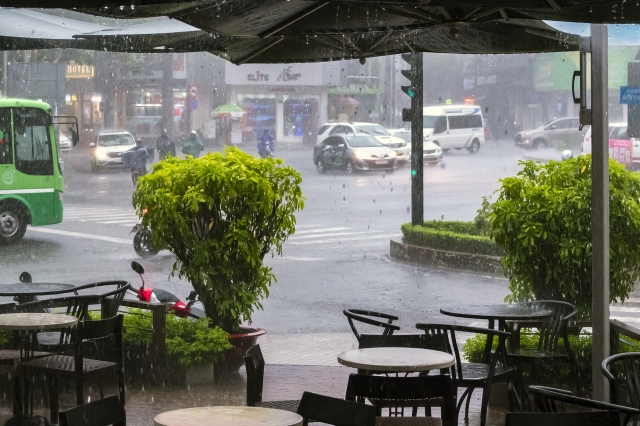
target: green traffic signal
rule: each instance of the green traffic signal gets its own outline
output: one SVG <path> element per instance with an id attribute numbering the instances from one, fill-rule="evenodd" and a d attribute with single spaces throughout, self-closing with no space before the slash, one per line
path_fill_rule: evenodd
<path id="1" fill-rule="evenodd" d="M 412 176 L 416 176 L 417 172 L 416 170 L 412 169 L 411 174 Z"/>
<path id="2" fill-rule="evenodd" d="M 401 90 L 405 93 L 410 97 L 413 98 L 415 95 L 415 90 L 413 86 L 401 86 Z"/>

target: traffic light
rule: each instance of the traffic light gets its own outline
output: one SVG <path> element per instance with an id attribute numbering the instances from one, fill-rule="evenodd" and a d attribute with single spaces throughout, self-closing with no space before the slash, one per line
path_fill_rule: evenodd
<path id="1" fill-rule="evenodd" d="M 402 59 L 410 65 L 411 65 L 411 69 L 405 70 L 401 70 L 401 73 L 410 81 L 411 85 L 405 86 L 401 86 L 401 90 L 405 93 L 411 98 L 415 97 L 417 92 L 418 78 L 417 72 L 418 62 L 418 58 L 420 61 L 422 60 L 421 55 L 412 53 L 401 54 Z"/>

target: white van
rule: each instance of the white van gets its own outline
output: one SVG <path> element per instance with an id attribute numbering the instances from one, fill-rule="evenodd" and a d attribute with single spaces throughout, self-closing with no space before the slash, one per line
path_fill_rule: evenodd
<path id="1" fill-rule="evenodd" d="M 425 141 L 429 141 L 439 145 L 445 153 L 450 149 L 460 149 L 465 148 L 472 154 L 477 153 L 481 146 L 485 144 L 483 120 L 481 109 L 479 106 L 466 105 L 448 105 L 444 106 L 423 107 L 423 136 Z"/>

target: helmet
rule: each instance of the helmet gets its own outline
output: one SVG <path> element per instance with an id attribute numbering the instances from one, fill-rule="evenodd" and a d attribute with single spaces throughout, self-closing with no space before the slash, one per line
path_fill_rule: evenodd
<path id="1" fill-rule="evenodd" d="M 566 160 L 573 158 L 573 154 L 571 150 L 565 150 L 561 152 L 561 157 L 563 161 Z"/>
<path id="2" fill-rule="evenodd" d="M 136 138 L 135 142 L 137 143 L 141 143 L 143 142 L 141 138 L 137 137 L 139 138 Z"/>
<path id="3" fill-rule="evenodd" d="M 197 135 L 197 132 L 194 130 L 192 130 L 191 133 L 191 135 Z"/>

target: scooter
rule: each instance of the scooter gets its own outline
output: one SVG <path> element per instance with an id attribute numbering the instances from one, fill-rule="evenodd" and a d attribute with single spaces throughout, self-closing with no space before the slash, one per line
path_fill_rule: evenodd
<path id="1" fill-rule="evenodd" d="M 142 285 L 135 294 L 140 301 L 155 303 L 164 303 L 171 306 L 169 311 L 174 313 L 177 317 L 184 318 L 190 317 L 197 319 L 205 317 L 205 312 L 192 306 L 197 302 L 197 295 L 195 291 L 192 291 L 187 298 L 186 304 L 173 294 L 165 290 L 157 289 L 145 288 L 145 283 L 143 278 L 144 268 L 138 262 L 132 261 L 131 267 L 140 277 L 142 281 Z"/>
<path id="2" fill-rule="evenodd" d="M 151 229 L 140 224 L 136 224 L 132 229 L 129 234 L 130 235 L 135 233 L 133 243 L 134 249 L 140 257 L 144 257 L 156 255 L 159 251 L 159 249 L 155 248 L 153 244 L 152 233 Z M 143 215 L 147 215 L 147 209 L 143 210 Z"/>

